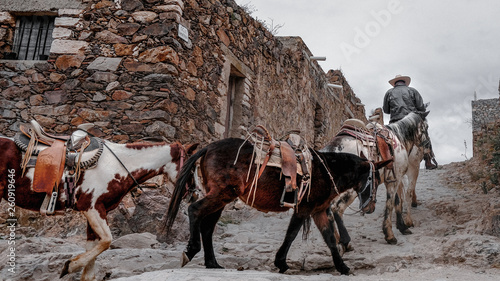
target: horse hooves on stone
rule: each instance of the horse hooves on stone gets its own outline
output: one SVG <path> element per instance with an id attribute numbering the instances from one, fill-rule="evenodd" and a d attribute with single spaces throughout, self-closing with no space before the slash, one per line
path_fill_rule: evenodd
<path id="1" fill-rule="evenodd" d="M 396 245 L 397 244 L 397 240 L 395 237 L 391 239 L 386 239 L 387 243 L 392 245 Z"/>
<path id="2" fill-rule="evenodd" d="M 350 269 L 347 265 L 346 266 L 344 262 L 343 264 L 338 267 L 340 268 L 337 268 L 337 271 L 339 271 L 341 275 L 350 275 Z"/>
<path id="3" fill-rule="evenodd" d="M 206 264 L 206 268 L 211 269 L 223 269 L 225 268 L 221 266 L 217 263 L 213 264 Z"/>
<path id="4" fill-rule="evenodd" d="M 279 269 L 279 273 L 284 273 L 290 268 L 287 266 L 283 268 L 281 268 Z"/>
<path id="5" fill-rule="evenodd" d="M 275 261 L 275 266 L 278 267 L 279 271 L 279 273 L 283 273 L 287 271 L 289 268 L 289 267 L 286 262 L 287 261 L 279 262 Z"/>
<path id="6" fill-rule="evenodd" d="M 187 256 L 185 252 L 182 253 L 181 262 L 181 267 L 184 267 L 190 260 Z"/>
<path id="7" fill-rule="evenodd" d="M 402 235 L 408 235 L 412 234 L 412 231 L 408 229 L 406 229 L 400 233 L 404 234 Z"/>
<path id="8" fill-rule="evenodd" d="M 354 248 L 350 242 L 346 248 L 346 252 L 349 252 L 354 251 Z"/>
<path id="9" fill-rule="evenodd" d="M 60 275 L 60 278 L 64 277 L 65 275 L 69 274 L 69 265 L 71 261 L 69 260 L 67 261 L 66 261 L 63 267 L 62 271 Z"/>

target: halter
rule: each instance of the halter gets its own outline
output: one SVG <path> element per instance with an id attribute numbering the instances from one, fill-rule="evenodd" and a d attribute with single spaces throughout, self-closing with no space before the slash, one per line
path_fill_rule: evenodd
<path id="1" fill-rule="evenodd" d="M 370 160 L 370 171 L 365 185 L 362 191 L 358 192 L 358 197 L 360 202 L 360 206 L 359 209 L 361 210 L 365 208 L 369 203 L 372 200 L 375 204 L 376 202 L 376 195 L 373 191 L 374 189 L 374 185 L 375 169 L 374 165 Z M 361 194 L 365 192 L 365 190 L 369 187 L 370 189 L 370 197 L 364 202 L 362 202 Z"/>

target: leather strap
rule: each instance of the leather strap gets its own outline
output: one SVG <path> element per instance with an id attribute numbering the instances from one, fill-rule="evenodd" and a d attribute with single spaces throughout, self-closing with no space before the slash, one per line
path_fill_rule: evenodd
<path id="1" fill-rule="evenodd" d="M 257 178 L 257 180 L 260 178 L 267 165 L 268 162 L 276 145 L 274 140 L 271 140 L 270 143 L 269 150 L 264 159 L 262 164 L 261 165 Z"/>

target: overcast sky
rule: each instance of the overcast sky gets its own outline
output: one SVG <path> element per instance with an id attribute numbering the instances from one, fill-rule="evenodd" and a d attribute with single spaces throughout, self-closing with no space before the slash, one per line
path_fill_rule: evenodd
<path id="1" fill-rule="evenodd" d="M 352 88 L 365 105 L 367 114 L 377 107 L 382 107 L 384 93 L 391 87 L 388 81 L 398 74 L 412 77 L 411 86 L 419 91 L 425 102 L 431 102 L 428 119 L 433 146 L 437 161 L 441 164 L 465 160 L 472 157 L 471 101 L 476 93 L 478 99 L 498 98 L 500 71 L 500 0 L 421 0 L 417 1 L 401 0 L 306 0 L 235 0 L 239 5 L 248 7 L 253 17 L 270 25 L 283 25 L 278 31 L 277 36 L 300 36 L 315 56 L 326 56 L 326 61 L 319 63 L 325 72 L 331 69 L 341 69 Z M 386 124 L 390 116 L 385 115 Z"/>

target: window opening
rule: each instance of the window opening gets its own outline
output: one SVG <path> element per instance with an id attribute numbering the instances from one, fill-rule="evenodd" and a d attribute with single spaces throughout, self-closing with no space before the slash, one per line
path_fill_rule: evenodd
<path id="1" fill-rule="evenodd" d="M 53 40 L 52 36 L 52 32 L 54 28 L 54 21 L 55 17 L 51 16 L 21 16 L 17 17 L 13 48 L 12 52 L 5 55 L 5 59 L 24 60 L 47 60 L 49 56 L 51 44 Z"/>

